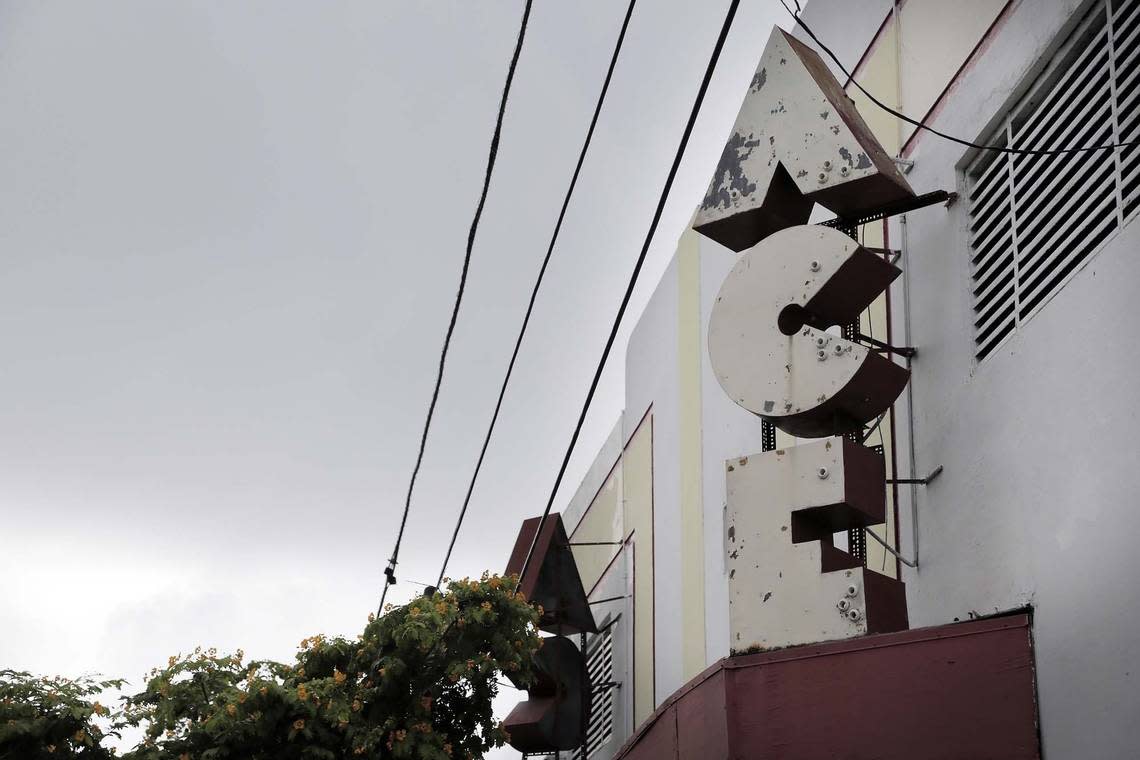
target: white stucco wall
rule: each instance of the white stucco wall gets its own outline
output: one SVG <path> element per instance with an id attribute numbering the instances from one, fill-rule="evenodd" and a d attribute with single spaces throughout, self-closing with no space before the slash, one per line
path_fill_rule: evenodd
<path id="1" fill-rule="evenodd" d="M 848 71 L 853 71 L 866 50 L 869 43 L 892 9 L 893 0 L 810 0 L 800 4 L 803 8 L 801 16 L 817 35 L 836 55 Z M 795 33 L 798 38 L 818 52 L 841 83 L 846 79 L 833 62 L 800 28 Z M 789 17 L 781 24 L 786 28 L 791 28 L 793 21 Z M 943 0 L 909 0 L 913 2 L 943 2 Z"/>
<path id="2" fill-rule="evenodd" d="M 913 366 L 917 471 L 922 474 L 940 463 L 946 471 L 933 485 L 919 491 L 920 569 L 905 571 L 912 626 L 932 625 L 1029 603 L 1033 605 L 1043 751 L 1046 757 L 1133 758 L 1140 741 L 1135 664 L 1140 654 L 1140 592 L 1135 581 L 1140 561 L 1134 545 L 1140 523 L 1131 476 L 1140 457 L 1135 431 L 1140 420 L 1140 359 L 1126 335 L 1137 312 L 1136 293 L 1140 278 L 1140 224 L 1128 225 L 998 351 L 979 364 L 973 358 L 965 200 L 948 210 L 938 206 L 910 214 L 906 222 L 912 335 L 901 338 L 921 351 Z M 943 131 L 973 139 L 986 137 L 986 126 L 999 116 L 1074 20 L 1075 1 L 1021 2 L 952 92 L 934 124 Z M 954 187 L 961 182 L 955 168 L 965 157 L 960 147 L 925 135 L 914 147 L 911 181 L 917 192 Z M 904 551 L 910 553 L 911 512 L 904 502 L 901 518 Z M 902 298 L 898 298 L 895 325 L 903 325 Z"/>
<path id="3" fill-rule="evenodd" d="M 1140 458 L 1135 431 L 1140 413 L 1140 359 L 1128 338 L 1140 279 L 1140 224 L 1131 223 L 1004 345 L 980 365 L 973 358 L 966 201 L 947 209 L 937 205 L 908 215 L 905 226 L 911 333 L 907 335 L 901 279 L 892 289 L 895 343 L 919 346 L 911 388 L 900 400 L 897 430 L 900 476 L 923 475 L 938 464 L 946 470 L 929 488 L 917 488 L 921 568 L 904 570 L 912 627 L 927 626 L 1033 604 L 1043 750 L 1048 757 L 1132 758 L 1140 738 L 1133 716 L 1140 714 L 1133 667 L 1140 653 L 1140 594 L 1133 579 L 1140 567 L 1134 545 L 1140 522 L 1128 476 Z M 672 262 L 631 336 L 626 361 L 626 438 L 651 403 L 654 410 L 655 675 L 658 703 L 684 683 L 682 626 L 680 501 L 676 466 L 680 459 L 677 261 Z M 706 239 L 699 240 L 699 278 L 702 345 L 700 403 L 706 660 L 710 663 L 729 652 L 728 592 L 724 564 L 725 459 L 761 450 L 761 421 L 727 399 L 714 378 L 703 342 L 711 305 L 737 255 Z M 1039 71 L 1086 4 L 1070 0 L 1023 0 L 1014 6 L 936 113 L 934 125 L 953 134 L 980 140 Z M 891 3 L 812 0 L 808 19 L 824 39 L 840 39 L 845 63 L 854 64 L 879 23 L 853 23 L 847 15 L 881 20 Z M 959 168 L 969 158 L 959 146 L 925 135 L 912 143 L 913 170 L 908 177 L 917 192 L 960 188 Z M 910 489 L 903 488 L 900 507 L 902 551 L 912 555 Z M 913 392 L 916 472 L 909 472 L 907 402 Z M 897 219 L 889 232 L 897 248 L 905 231 Z"/>
<path id="4" fill-rule="evenodd" d="M 722 390 L 709 361 L 707 345 L 702 344 L 702 359 L 703 501 L 705 515 L 706 659 L 709 664 L 730 653 L 728 586 L 725 563 L 725 530 L 726 484 L 725 461 L 762 449 L 762 424 L 759 418 L 733 402 Z M 702 337 L 706 334 L 709 317 L 722 282 L 738 259 L 737 254 L 707 238 L 702 238 L 700 244 L 701 270 L 701 311 Z"/>
<path id="5" fill-rule="evenodd" d="M 677 261 L 673 258 L 629 338 L 626 360 L 626 438 L 630 436 L 648 408 L 653 405 L 653 525 L 655 691 L 657 704 L 683 684 L 681 576 L 681 543 L 679 491 L 675 467 L 680 455 L 679 440 L 679 417 L 676 407 L 679 392 L 677 326 Z"/>

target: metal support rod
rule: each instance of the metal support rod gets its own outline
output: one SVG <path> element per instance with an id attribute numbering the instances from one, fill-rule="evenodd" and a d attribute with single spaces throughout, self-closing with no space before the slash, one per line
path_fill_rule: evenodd
<path id="1" fill-rule="evenodd" d="M 608 602 L 620 600 L 629 598 L 625 595 L 616 596 L 590 601 L 587 603 L 592 606 L 593 605 L 600 604 Z"/>
<path id="2" fill-rule="evenodd" d="M 886 416 L 887 412 L 882 412 L 875 421 L 862 435 L 860 443 L 865 443 L 881 424 Z"/>
<path id="3" fill-rule="evenodd" d="M 622 615 L 620 613 L 612 618 L 599 629 L 596 635 L 599 635 L 604 633 L 621 619 Z"/>
<path id="4" fill-rule="evenodd" d="M 574 546 L 619 546 L 625 543 L 622 541 L 590 541 L 586 542 L 570 542 L 566 545 L 573 547 Z"/>
<path id="5" fill-rule="evenodd" d="M 912 340 L 913 332 L 911 320 L 911 305 L 909 279 L 910 260 L 907 221 L 906 215 L 902 214 L 899 219 L 900 231 L 900 248 L 902 252 L 903 290 L 903 312 L 905 337 L 908 342 Z M 907 441 L 909 452 L 909 471 L 912 476 L 916 470 L 915 418 L 914 405 L 914 380 L 912 375 L 907 386 Z M 919 561 L 919 515 L 917 505 L 917 487 L 912 483 L 910 491 L 910 500 L 912 543 L 914 555 L 913 564 L 896 555 L 899 560 L 917 570 Z M 911 369 L 911 358 L 906 358 L 906 368 L 909 373 Z"/>
<path id="6" fill-rule="evenodd" d="M 908 559 L 894 549 L 882 538 L 868 528 L 864 528 L 864 533 L 870 536 L 878 543 L 889 553 L 902 562 L 910 567 L 918 569 L 917 558 L 913 561 Z"/>
<path id="7" fill-rule="evenodd" d="M 943 466 L 939 465 L 924 478 L 905 478 L 887 479 L 885 483 L 890 484 L 894 483 L 898 484 L 927 485 L 939 476 L 943 470 Z"/>
<path id="8" fill-rule="evenodd" d="M 908 358 L 911 358 L 917 355 L 917 349 L 910 347 L 898 347 L 890 345 L 860 332 L 855 335 L 857 339 L 875 346 L 884 351 Z"/>

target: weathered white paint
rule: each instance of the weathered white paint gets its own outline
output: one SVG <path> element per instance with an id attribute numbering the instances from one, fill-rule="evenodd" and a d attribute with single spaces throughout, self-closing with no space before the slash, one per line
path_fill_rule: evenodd
<path id="1" fill-rule="evenodd" d="M 830 438 L 793 447 L 740 457 L 726 463 L 728 515 L 727 536 L 730 606 L 730 629 L 733 649 L 742 650 L 752 647 L 773 648 L 855 636 L 867 633 L 867 609 L 861 587 L 863 568 L 821 572 L 823 548 L 818 540 L 792 544 L 792 511 L 842 503 L 846 493 L 846 466 L 842 438 Z"/>
<path id="2" fill-rule="evenodd" d="M 702 392 L 701 403 L 704 519 L 706 635 L 706 661 L 710 664 L 730 653 L 729 611 L 725 535 L 726 493 L 725 462 L 743 452 L 760 451 L 762 444 L 762 427 L 760 419 L 731 400 L 717 383 L 707 349 L 701 354 Z M 720 285 L 740 256 L 706 237 L 700 241 L 702 325 L 708 324 Z"/>
<path id="3" fill-rule="evenodd" d="M 834 430 L 837 409 L 831 407 L 837 402 L 846 419 L 868 422 L 887 409 L 905 383 L 905 374 L 892 370 L 887 359 L 852 341 L 802 323 L 803 319 L 827 316 L 832 324 L 855 318 L 898 272 L 846 235 L 824 226 L 802 225 L 777 232 L 744 253 L 723 282 L 708 324 L 708 349 L 719 384 L 732 400 L 791 434 L 814 437 L 848 430 Z M 856 277 L 875 284 L 857 286 L 868 298 L 863 304 L 848 296 L 846 308 L 838 308 L 820 294 L 827 287 L 857 291 Z M 858 372 L 883 376 L 871 391 L 853 397 L 847 391 Z M 787 309 L 796 308 L 805 315 L 788 335 L 778 326 Z"/>
<path id="4" fill-rule="evenodd" d="M 909 185 L 870 132 L 860 116 L 828 73 L 819 69 L 813 53 L 777 27 L 770 36 L 722 156 L 694 222 L 695 228 L 739 251 L 783 227 L 808 221 L 812 196 L 831 208 L 857 208 L 864 193 L 873 195 L 883 202 L 909 195 Z M 747 235 L 739 232 L 743 224 L 749 228 Z"/>

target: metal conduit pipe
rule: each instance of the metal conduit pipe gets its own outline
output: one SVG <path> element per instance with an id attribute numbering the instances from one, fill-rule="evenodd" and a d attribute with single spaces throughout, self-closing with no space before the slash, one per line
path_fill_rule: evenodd
<path id="1" fill-rule="evenodd" d="M 911 306 L 909 280 L 910 263 L 906 214 L 900 216 L 900 245 L 903 275 L 903 314 L 906 345 L 914 344 L 911 322 Z M 912 479 L 917 477 L 915 434 L 914 401 L 914 377 L 912 372 L 907 388 L 907 414 L 909 465 L 909 474 Z M 910 505 L 912 528 L 913 560 L 909 561 L 896 554 L 901 561 L 917 570 L 919 566 L 919 519 L 917 507 L 918 486 L 915 482 L 910 484 Z M 912 358 L 906 357 L 906 370 L 911 371 Z"/>

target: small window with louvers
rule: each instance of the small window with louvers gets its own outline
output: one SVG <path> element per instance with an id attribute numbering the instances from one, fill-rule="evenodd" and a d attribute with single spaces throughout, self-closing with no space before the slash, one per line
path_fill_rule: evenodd
<path id="1" fill-rule="evenodd" d="M 587 649 L 587 667 L 592 691 L 590 715 L 587 732 L 586 757 L 591 758 L 613 738 L 615 688 L 611 685 L 614 681 L 614 654 L 613 625 L 590 639 Z"/>
<path id="2" fill-rule="evenodd" d="M 971 263 L 976 356 L 981 360 L 1035 313 L 1140 207 L 1140 146 L 1128 149 L 1049 155 L 983 154 L 969 171 Z M 1140 0 L 1103 0 L 1095 5 L 1027 95 L 1006 117 L 1000 131 L 988 142 L 1023 149 L 1047 149 L 1129 142 L 1140 139 Z"/>
<path id="3" fill-rule="evenodd" d="M 587 644 L 587 669 L 592 692 L 590 714 L 587 729 L 585 758 L 589 759 L 598 758 L 600 751 L 613 739 L 614 705 L 614 687 L 610 685 L 614 682 L 613 639 L 613 626 L 609 626 L 601 633 L 590 638 Z M 554 760 L 554 756 L 547 754 L 531 754 L 523 756 L 528 760 Z M 574 758 L 580 757 L 579 750 L 567 753 Z"/>

